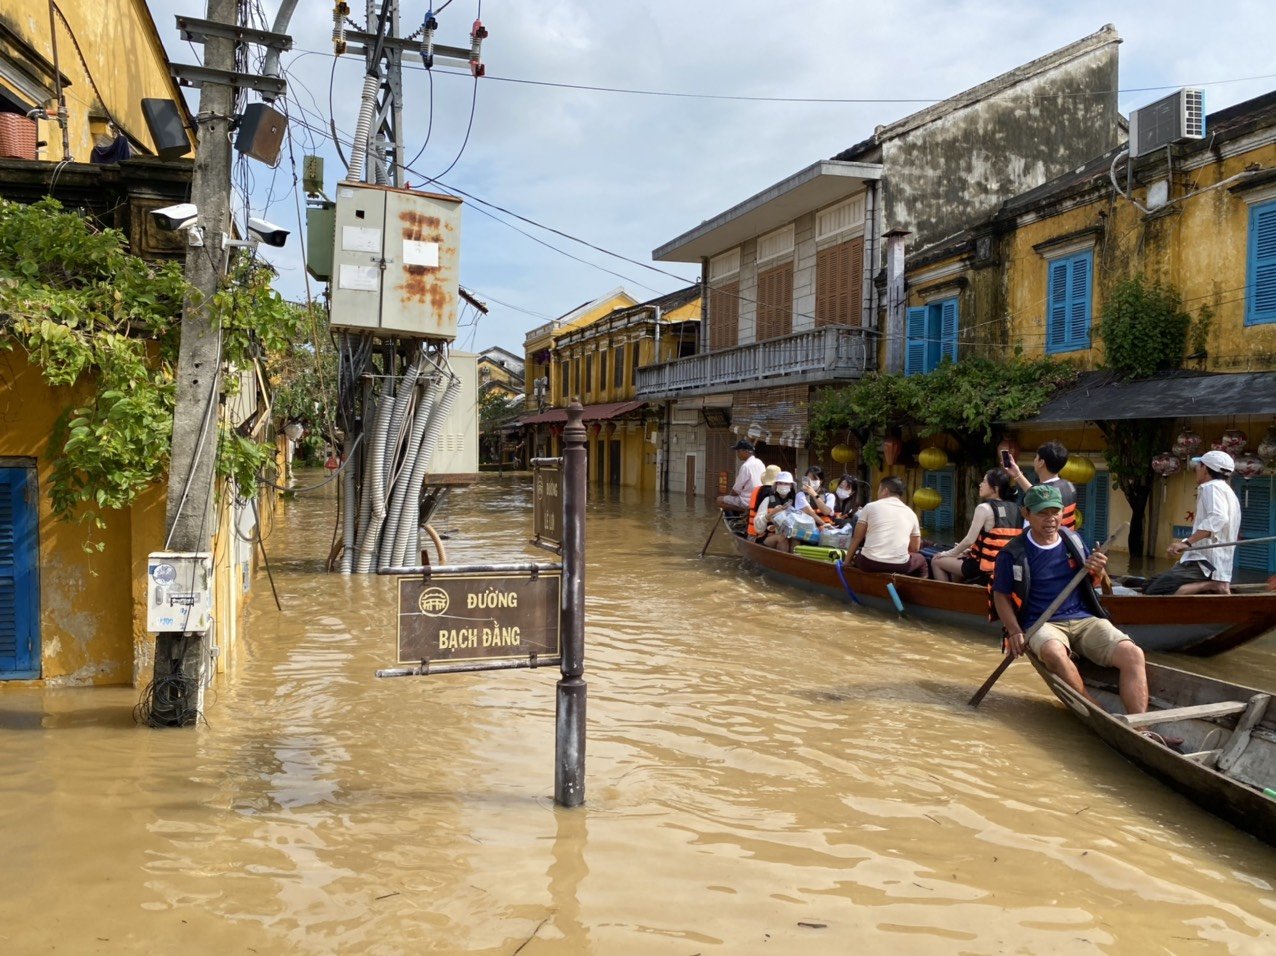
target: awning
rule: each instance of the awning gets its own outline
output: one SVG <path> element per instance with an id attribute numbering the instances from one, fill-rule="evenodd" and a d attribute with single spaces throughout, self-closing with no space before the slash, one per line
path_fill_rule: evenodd
<path id="1" fill-rule="evenodd" d="M 648 403 L 644 401 L 627 401 L 583 406 L 583 422 L 609 420 L 643 407 Z M 544 412 L 519 418 L 519 422 L 524 425 L 538 424 L 567 423 L 567 409 L 555 408 Z"/>
<path id="2" fill-rule="evenodd" d="M 1140 380 L 1116 380 L 1109 371 L 1083 373 L 1078 384 L 1048 401 L 1037 416 L 1026 423 L 1057 423 L 1108 420 L 1185 418 L 1193 417 L 1266 416 L 1276 414 L 1276 375 L 1271 372 L 1215 373 L 1175 371 Z"/>

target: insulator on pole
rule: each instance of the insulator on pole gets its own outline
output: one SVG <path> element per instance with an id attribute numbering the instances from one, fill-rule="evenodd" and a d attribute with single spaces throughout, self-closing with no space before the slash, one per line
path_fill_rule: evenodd
<path id="1" fill-rule="evenodd" d="M 423 33 L 421 45 L 421 54 L 424 65 L 427 70 L 432 69 L 434 61 L 434 43 L 435 33 L 438 27 L 438 21 L 430 11 L 427 15 L 423 25 Z"/>
<path id="2" fill-rule="evenodd" d="M 476 78 L 485 75 L 485 67 L 481 61 L 481 53 L 482 41 L 488 36 L 488 32 L 479 19 L 475 19 L 471 34 L 471 48 L 469 62 L 472 73 Z"/>
<path id="3" fill-rule="evenodd" d="M 332 39 L 335 55 L 345 54 L 347 47 L 345 36 L 345 23 L 350 11 L 348 4 L 342 0 L 338 0 L 334 5 L 333 12 L 333 24 Z"/>

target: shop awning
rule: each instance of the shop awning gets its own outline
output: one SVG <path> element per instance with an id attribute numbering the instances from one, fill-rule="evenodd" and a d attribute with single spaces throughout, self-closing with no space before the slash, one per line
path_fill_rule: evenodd
<path id="1" fill-rule="evenodd" d="M 583 406 L 583 422 L 610 420 L 643 407 L 648 403 L 643 401 L 624 401 Z M 519 418 L 522 425 L 547 424 L 562 424 L 567 422 L 567 410 L 560 407 L 543 412 Z"/>
<path id="2" fill-rule="evenodd" d="M 1038 415 L 1026 423 L 1056 423 L 1110 420 L 1209 417 L 1267 416 L 1276 414 L 1276 375 L 1271 372 L 1209 373 L 1182 371 L 1166 372 L 1151 378 L 1132 381 L 1115 379 L 1111 372 L 1084 373 L 1077 385 L 1049 400 Z"/>

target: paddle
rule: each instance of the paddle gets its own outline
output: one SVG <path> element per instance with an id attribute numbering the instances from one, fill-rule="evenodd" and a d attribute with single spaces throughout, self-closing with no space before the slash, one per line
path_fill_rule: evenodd
<path id="1" fill-rule="evenodd" d="M 1025 648 L 1033 636 L 1053 615 L 1089 572 L 1088 568 L 1083 565 L 1045 610 L 1025 634 Z M 1015 656 L 1007 652 L 999 665 L 967 703 L 972 707 L 977 707 L 995 683 L 1014 660 Z M 1123 523 L 1096 550 L 1102 552 L 1127 528 L 1128 523 Z"/>
<path id="2" fill-rule="evenodd" d="M 714 521 L 708 536 L 699 554 L 700 559 L 704 557 L 716 531 L 716 530 L 723 518 L 723 514 L 720 510 L 714 520 Z"/>
<path id="3" fill-rule="evenodd" d="M 1239 539 L 1235 541 L 1210 544 L 1195 544 L 1188 547 L 1188 550 L 1193 551 L 1207 550 L 1217 548 L 1240 546 L 1258 544 L 1264 544 L 1276 541 L 1276 536 L 1270 536 L 1261 538 L 1245 539 Z"/>

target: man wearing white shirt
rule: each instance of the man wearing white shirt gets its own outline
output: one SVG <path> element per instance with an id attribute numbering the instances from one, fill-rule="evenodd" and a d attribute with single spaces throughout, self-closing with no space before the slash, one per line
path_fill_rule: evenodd
<path id="1" fill-rule="evenodd" d="M 1171 557 L 1182 557 L 1174 567 L 1150 580 L 1143 591 L 1146 595 L 1229 594 L 1233 569 L 1235 547 L 1213 548 L 1207 551 L 1193 549 L 1193 544 L 1235 542 L 1239 537 L 1241 518 L 1241 504 L 1227 481 L 1236 467 L 1231 456 L 1219 450 L 1212 450 L 1191 460 L 1197 479 L 1197 504 L 1192 533 L 1187 537 L 1170 545 L 1166 553 Z"/>
<path id="2" fill-rule="evenodd" d="M 716 500 L 718 507 L 726 511 L 748 512 L 753 490 L 760 485 L 765 466 L 754 454 L 754 446 L 747 440 L 741 438 L 733 447 L 741 463 L 731 493 L 726 495 L 719 496 Z"/>

